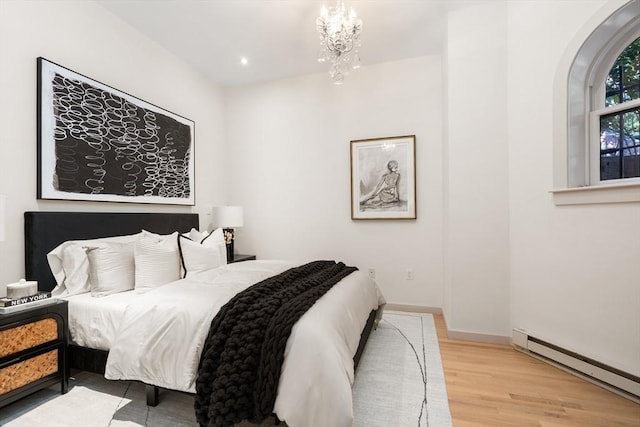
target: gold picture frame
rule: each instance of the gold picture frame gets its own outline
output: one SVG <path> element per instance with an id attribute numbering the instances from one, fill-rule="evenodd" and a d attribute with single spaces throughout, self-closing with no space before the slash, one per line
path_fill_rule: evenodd
<path id="1" fill-rule="evenodd" d="M 350 142 L 351 173 L 351 220 L 408 219 L 417 219 L 416 197 L 415 135 L 400 136 L 355 140 Z"/>

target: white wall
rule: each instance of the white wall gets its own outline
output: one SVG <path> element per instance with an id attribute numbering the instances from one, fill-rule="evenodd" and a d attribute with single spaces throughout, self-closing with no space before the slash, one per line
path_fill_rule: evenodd
<path id="1" fill-rule="evenodd" d="M 523 328 L 533 335 L 636 375 L 640 375 L 640 277 L 638 273 L 640 258 L 640 203 L 601 205 L 555 206 L 550 191 L 553 186 L 553 111 L 561 111 L 566 107 L 553 105 L 554 98 L 566 98 L 553 93 L 555 80 L 560 78 L 559 88 L 567 78 L 570 61 L 587 34 L 625 1 L 599 1 L 545 2 L 509 2 L 508 100 L 509 110 L 509 182 L 511 277 L 511 315 L 513 327 Z M 576 34 L 581 34 L 582 40 L 575 40 Z"/>
<path id="2" fill-rule="evenodd" d="M 444 312 L 449 330 L 463 334 L 470 333 L 504 337 L 509 335 L 509 259 L 508 152 L 507 125 L 509 114 L 506 103 L 507 59 L 506 2 L 500 1 L 454 10 L 449 17 L 445 58 L 447 102 L 444 175 L 445 243 L 445 296 Z"/>
<path id="3" fill-rule="evenodd" d="M 332 85 L 328 75 L 324 73 L 227 90 L 226 114 L 230 162 L 234 165 L 227 175 L 232 194 L 230 202 L 244 205 L 245 227 L 237 231 L 236 245 L 239 251 L 258 254 L 258 258 L 337 259 L 364 269 L 375 268 L 377 279 L 388 301 L 392 303 L 442 307 L 442 180 L 441 65 L 439 57 L 422 57 L 413 59 L 364 67 L 352 73 L 341 87 Z M 417 192 L 417 220 L 352 221 L 350 209 L 350 140 L 402 135 L 416 134 Z M 415 271 L 415 280 L 405 280 L 404 273 L 409 267 Z"/>
<path id="4" fill-rule="evenodd" d="M 454 11 L 449 15 L 447 41 L 444 51 L 445 88 L 444 197 L 445 235 L 444 239 L 445 289 L 444 311 L 448 327 L 455 332 L 508 336 L 512 328 L 521 328 L 533 335 L 636 375 L 640 374 L 640 282 L 637 265 L 640 257 L 640 205 L 636 203 L 603 205 L 555 206 L 550 191 L 553 187 L 553 141 L 554 111 L 563 111 L 567 105 L 553 105 L 559 99 L 566 103 L 566 98 L 555 93 L 553 88 L 564 87 L 572 58 L 586 36 L 625 1 L 586 1 L 567 2 L 547 1 L 497 1 Z"/>
<path id="5" fill-rule="evenodd" d="M 34 1 L 0 0 L 0 148 L 0 193 L 8 195 L 6 240 L 0 243 L 0 296 L 5 294 L 5 284 L 16 281 L 24 275 L 23 211 L 33 210 L 122 211 L 205 212 L 210 206 L 225 202 L 227 187 L 223 179 L 225 163 L 211 161 L 221 157 L 224 132 L 222 94 L 218 87 L 100 6 L 89 1 Z M 63 66 L 196 121 L 196 207 L 177 206 L 53 201 L 36 201 L 36 60 L 39 55 Z"/>
<path id="6" fill-rule="evenodd" d="M 497 1 L 455 11 L 449 15 L 447 41 L 444 53 L 446 112 L 444 153 L 445 289 L 444 311 L 448 327 L 454 331 L 494 335 L 510 335 L 510 328 L 521 328 L 533 335 L 636 375 L 640 373 L 640 285 L 637 267 L 640 256 L 640 207 L 638 203 L 605 205 L 555 206 L 550 191 L 553 187 L 553 111 L 561 111 L 567 107 L 553 105 L 554 100 L 567 100 L 553 92 L 554 88 L 564 87 L 571 59 L 586 36 L 624 1 L 590 1 L 556 2 Z M 574 40 L 579 33 L 583 40 Z"/>

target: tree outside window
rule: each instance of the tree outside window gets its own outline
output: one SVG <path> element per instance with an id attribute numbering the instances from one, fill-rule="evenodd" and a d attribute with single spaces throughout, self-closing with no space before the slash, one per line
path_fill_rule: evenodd
<path id="1" fill-rule="evenodd" d="M 640 177 L 640 106 L 637 101 L 640 97 L 640 37 L 625 48 L 616 60 L 607 77 L 605 84 L 605 109 L 599 114 L 600 132 L 600 181 Z M 613 110 L 610 114 L 607 110 Z"/>

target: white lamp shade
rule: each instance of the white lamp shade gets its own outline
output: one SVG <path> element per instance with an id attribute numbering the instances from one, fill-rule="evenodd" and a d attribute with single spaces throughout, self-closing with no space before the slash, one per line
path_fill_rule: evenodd
<path id="1" fill-rule="evenodd" d="M 219 207 L 214 207 L 212 212 L 213 220 L 213 227 L 230 228 L 235 228 L 243 226 L 243 208 L 240 206 L 221 206 Z"/>

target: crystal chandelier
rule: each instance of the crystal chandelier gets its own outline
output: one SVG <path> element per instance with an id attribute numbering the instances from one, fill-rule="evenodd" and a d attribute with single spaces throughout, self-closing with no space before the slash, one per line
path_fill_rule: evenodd
<path id="1" fill-rule="evenodd" d="M 358 52 L 360 45 L 360 35 L 362 27 L 362 20 L 357 17 L 352 7 L 347 14 L 343 0 L 337 0 L 336 6 L 328 10 L 324 5 L 321 10 L 321 14 L 316 21 L 317 29 L 320 35 L 320 50 L 318 56 L 318 62 L 331 62 L 329 74 L 335 84 L 342 84 L 350 69 L 360 68 L 360 60 Z"/>

